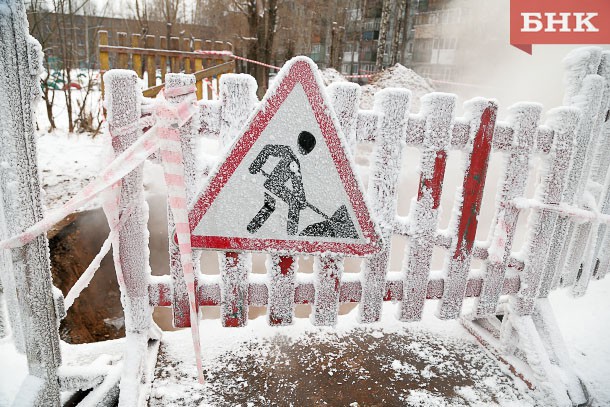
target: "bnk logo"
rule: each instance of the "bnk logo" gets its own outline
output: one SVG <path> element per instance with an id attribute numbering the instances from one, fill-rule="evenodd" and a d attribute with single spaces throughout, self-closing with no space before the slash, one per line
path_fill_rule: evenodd
<path id="1" fill-rule="evenodd" d="M 511 44 L 527 53 L 532 54 L 532 44 L 610 44 L 610 0 L 511 0 L 510 4 L 511 10 L 510 15 L 511 19 L 510 28 Z"/>

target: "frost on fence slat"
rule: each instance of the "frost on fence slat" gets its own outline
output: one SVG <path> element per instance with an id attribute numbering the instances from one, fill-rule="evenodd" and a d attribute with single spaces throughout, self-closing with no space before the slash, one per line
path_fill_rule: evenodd
<path id="1" fill-rule="evenodd" d="M 606 178 L 607 168 L 603 168 L 600 161 L 605 161 L 601 156 L 606 156 L 610 153 L 607 139 L 603 138 L 607 135 L 604 130 L 608 125 L 607 120 L 609 111 L 610 95 L 610 72 L 605 69 L 604 86 L 600 108 L 592 131 L 591 148 L 587 157 L 589 164 L 588 168 L 583 170 L 583 183 L 586 187 L 586 192 L 581 184 L 584 207 L 604 214 L 604 207 L 602 186 Z M 573 284 L 572 294 L 576 296 L 583 296 L 593 273 L 597 258 L 595 247 L 598 241 L 598 235 L 600 228 L 600 223 L 595 220 L 586 224 L 577 225 L 569 260 L 576 262 L 567 283 Z M 581 235 L 583 240 L 575 240 Z M 602 62 L 607 62 L 606 58 L 602 58 Z M 576 273 L 577 268 L 581 269 Z"/>
<path id="2" fill-rule="evenodd" d="M 329 94 L 331 103 L 339 122 L 342 131 L 347 141 L 352 156 L 354 156 L 356 147 L 357 139 L 356 132 L 357 126 L 358 108 L 361 90 L 359 85 L 352 83 L 333 83 L 327 89 Z"/>
<path id="3" fill-rule="evenodd" d="M 296 273 L 298 269 L 298 258 L 289 256 L 281 256 L 274 254 L 267 255 L 268 289 L 268 303 L 267 314 L 269 324 L 275 326 L 288 325 L 292 324 L 294 316 L 294 303 L 296 284 Z"/>
<path id="4" fill-rule="evenodd" d="M 189 299 L 180 258 L 180 252 L 177 244 L 173 240 L 175 226 L 173 213 L 168 203 L 167 208 L 168 222 L 170 274 L 171 278 L 173 323 L 175 327 L 191 327 L 190 318 Z M 195 160 L 191 143 L 194 130 L 198 125 L 195 120 L 191 119 L 180 128 L 180 135 L 185 175 L 187 205 L 190 206 L 194 197 L 197 178 Z M 169 89 L 195 85 L 195 75 L 175 74 L 167 73 L 166 78 L 166 88 Z M 181 95 L 167 98 L 169 105 L 176 105 L 187 99 L 189 95 Z M 193 254 L 193 263 L 198 271 L 198 256 Z M 198 276 L 199 272 L 195 271 L 195 287 L 197 287 Z"/>
<path id="5" fill-rule="evenodd" d="M 581 197 L 578 193 L 579 185 L 583 177 L 583 171 L 591 138 L 593 124 L 599 111 L 603 89 L 603 79 L 597 74 L 601 58 L 601 49 L 597 47 L 588 47 L 572 51 L 564 60 L 564 64 L 566 72 L 566 93 L 564 99 L 565 104 L 581 108 L 581 121 L 576 133 L 576 149 L 569 175 L 568 182 L 561 201 L 571 205 L 580 203 Z M 545 275 L 549 269 L 556 270 L 553 280 L 552 287 L 556 287 L 562 280 L 564 271 L 568 270 L 565 266 L 569 267 L 567 279 L 576 278 L 580 264 L 574 265 L 565 264 L 580 262 L 575 256 L 569 256 L 575 224 L 566 216 L 560 216 L 557 221 L 554 232 L 554 237 L 546 267 Z M 573 267 L 578 269 L 572 272 Z"/>
<path id="6" fill-rule="evenodd" d="M 507 153 L 505 168 L 503 177 L 499 184 L 496 199 L 496 206 L 495 221 L 491 231 L 491 242 L 488 251 L 488 259 L 483 263 L 484 281 L 482 291 L 477 305 L 476 314 L 482 316 L 495 314 L 498 301 L 504 282 L 506 270 L 510 259 L 510 255 L 519 212 L 513 201 L 524 196 L 528 174 L 529 163 L 541 113 L 542 106 L 534 103 L 519 103 L 509 108 L 509 123 L 513 130 L 513 139 L 510 149 Z"/>
<path id="7" fill-rule="evenodd" d="M 582 169 L 581 181 L 577 185 L 576 197 L 580 200 L 578 204 L 586 209 L 598 211 L 600 207 L 600 194 L 599 181 L 604 182 L 606 172 L 600 169 L 598 163 L 600 150 L 604 147 L 603 132 L 604 122 L 607 117 L 608 109 L 608 103 L 610 99 L 610 87 L 605 77 L 599 108 L 593 119 L 591 130 L 591 136 L 585 158 L 585 163 Z M 590 276 L 590 266 L 593 247 L 588 246 L 587 241 L 592 239 L 591 234 L 597 234 L 597 227 L 596 222 L 588 222 L 584 224 L 574 225 L 575 232 L 573 236 L 565 272 L 567 276 L 565 283 L 571 285 L 583 276 Z M 574 271 L 582 265 L 582 273 Z"/>
<path id="8" fill-rule="evenodd" d="M 143 361 L 147 350 L 150 330 L 152 326 L 152 307 L 149 300 L 148 289 L 150 275 L 147 221 L 148 213 L 143 190 L 143 165 L 140 165 L 128 175 L 122 179 L 119 200 L 119 217 L 124 216 L 129 210 L 129 214 L 118 234 L 118 252 L 114 252 L 115 259 L 120 265 L 124 283 L 121 287 L 125 318 L 125 326 L 128 348 L 125 353 L 124 367 L 121 379 L 119 404 L 124 405 L 134 405 L 142 395 L 141 381 Z M 132 145 L 139 135 L 138 126 L 134 126 L 141 116 L 141 91 L 135 71 L 113 70 L 104 74 L 104 79 L 106 92 L 105 99 L 109 131 L 113 135 L 112 146 L 117 156 Z"/>
<path id="9" fill-rule="evenodd" d="M 459 316 L 465 294 L 478 222 L 478 218 L 486 179 L 488 162 L 491 149 L 497 111 L 497 103 L 483 99 L 475 99 L 466 104 L 466 121 L 470 130 L 469 141 L 465 151 L 464 170 L 464 178 L 462 190 L 456 194 L 456 201 L 453 213 L 454 219 L 450 228 L 454 230 L 454 235 L 445 262 L 446 274 L 443 298 L 440 304 L 438 315 L 443 319 L 453 319 Z"/>
<path id="10" fill-rule="evenodd" d="M 245 253 L 227 252 L 219 254 L 220 267 L 221 273 L 221 311 L 222 325 L 225 327 L 244 327 L 248 318 L 248 276 L 251 269 L 251 255 Z"/>
<path id="11" fill-rule="evenodd" d="M 221 317 L 223 326 L 240 327 L 246 325 L 248 314 L 248 278 L 251 268 L 251 255 L 246 253 L 221 252 L 218 254 L 221 279 Z M 249 75 L 228 74 L 222 76 L 220 91 L 220 133 L 221 145 L 227 148 L 239 134 L 239 131 L 243 128 L 257 101 L 256 94 L 256 81 Z"/>
<path id="12" fill-rule="evenodd" d="M 591 180 L 597 189 L 595 193 L 598 204 L 598 208 L 602 214 L 610 214 L 610 170 L 610 106 L 608 106 L 606 112 L 602 112 L 602 117 L 606 120 L 602 126 L 599 145 L 598 144 L 596 159 L 593 165 Z M 594 241 L 595 246 L 592 253 L 592 264 L 589 273 L 596 278 L 601 278 L 604 274 L 602 264 L 606 264 L 606 260 L 608 257 L 608 250 L 604 250 L 604 242 L 605 236 L 610 233 L 610 229 L 606 224 L 598 225 L 597 234 Z M 600 66 L 598 72 L 606 81 L 606 93 L 610 87 L 610 51 L 603 51 Z M 610 236 L 608 236 L 607 242 L 610 241 Z"/>
<path id="13" fill-rule="evenodd" d="M 422 97 L 421 115 L 425 121 L 425 130 L 420 163 L 420 180 L 417 201 L 412 203 L 410 214 L 410 236 L 403 266 L 404 278 L 403 298 L 400 309 L 399 318 L 404 321 L 413 321 L 421 319 L 426 295 L 433 249 L 435 245 L 438 220 L 438 211 L 441 197 L 447 157 L 457 96 L 452 94 L 432 93 Z"/>
<path id="14" fill-rule="evenodd" d="M 0 5 L 0 125 L 0 199 L 6 222 L 6 232 L 10 237 L 18 234 L 41 219 L 43 214 L 37 159 L 33 111 L 32 105 L 40 95 L 39 75 L 42 70 L 42 51 L 37 41 L 29 35 L 24 3 L 20 1 L 2 1 Z M 57 368 L 61 363 L 61 356 L 59 347 L 58 318 L 53 298 L 47 237 L 42 235 L 22 247 L 12 249 L 9 256 L 17 294 L 18 309 L 23 327 L 29 375 L 26 381 L 37 386 L 24 385 L 18 398 L 27 397 L 35 406 L 60 406 Z"/>
<path id="15" fill-rule="evenodd" d="M 314 285 L 315 291 L 314 302 L 311 317 L 311 321 L 313 325 L 322 326 L 332 326 L 336 324 L 338 315 L 339 305 L 339 298 L 341 283 L 341 279 L 344 267 L 344 260 L 343 256 L 331 255 L 321 255 L 314 258 Z"/>
<path id="16" fill-rule="evenodd" d="M 359 319 L 365 323 L 378 321 L 381 313 L 381 307 L 384 296 L 386 275 L 389 264 L 391 245 L 397 202 L 397 188 L 403 151 L 402 140 L 405 134 L 411 97 L 410 91 L 395 89 L 384 89 L 375 95 L 375 111 L 381 115 L 380 124 L 376 134 L 376 140 L 373 153 L 367 196 L 372 215 L 375 217 L 380 228 L 383 240 L 383 246 L 380 252 L 364 260 L 362 264 L 362 299 L 359 309 Z"/>
<path id="17" fill-rule="evenodd" d="M 357 115 L 356 134 L 357 142 L 374 142 L 375 140 L 376 130 L 380 121 L 380 117 L 379 113 L 371 110 L 360 110 Z"/>
<path id="18" fill-rule="evenodd" d="M 200 136 L 214 138 L 219 137 L 220 133 L 220 116 L 221 108 L 220 101 L 216 100 L 212 100 L 208 101 L 199 101 L 199 124 L 200 122 L 199 133 Z"/>
<path id="19" fill-rule="evenodd" d="M 557 212 L 544 209 L 534 208 L 528 220 L 527 230 L 528 234 L 523 252 L 524 256 L 525 267 L 521 274 L 521 287 L 517 297 L 515 311 L 520 315 L 528 315 L 532 313 L 539 292 L 547 294 L 549 289 L 548 278 L 545 286 L 539 290 L 543 275 L 544 264 L 552 237 L 552 233 L 557 217 Z M 549 125 L 554 133 L 554 141 L 543 175 L 543 180 L 539 185 L 535 197 L 544 204 L 556 205 L 560 203 L 561 195 L 565 185 L 573 150 L 574 133 L 580 116 L 580 111 L 572 107 L 564 107 L 549 111 Z"/>
<path id="20" fill-rule="evenodd" d="M 336 324 L 339 306 L 339 292 L 344 263 L 343 256 L 329 254 L 314 258 L 314 280 L 315 294 L 312 312 L 312 324 L 317 325 L 329 326 Z M 355 84 L 333 84 L 328 89 L 331 101 L 339 122 L 341 129 L 347 140 L 351 155 L 355 155 L 356 143 L 356 123 L 360 94 L 360 87 Z"/>
<path id="21" fill-rule="evenodd" d="M 597 141 L 597 135 L 593 133 L 595 128 L 599 129 L 596 123 L 599 119 L 604 85 L 604 80 L 599 75 L 593 74 L 584 78 L 581 89 L 581 94 L 573 98 L 573 106 L 581 108 L 581 118 L 576 134 L 576 148 L 565 192 L 563 201 L 569 204 L 581 205 L 591 166 L 587 161 L 592 161 L 593 149 Z M 590 222 L 578 226 L 568 217 L 558 219 L 556 230 L 560 234 L 565 230 L 562 237 L 563 247 L 559 255 L 558 270 L 556 279 L 561 278 L 562 285 L 570 285 L 574 283 L 578 275 L 584 249 L 582 242 L 587 239 L 591 228 Z"/>

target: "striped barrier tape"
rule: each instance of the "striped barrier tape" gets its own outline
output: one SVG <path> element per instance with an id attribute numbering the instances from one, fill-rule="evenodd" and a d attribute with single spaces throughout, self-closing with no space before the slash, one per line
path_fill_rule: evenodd
<path id="1" fill-rule="evenodd" d="M 191 312 L 191 329 L 198 371 L 199 382 L 203 384 L 203 375 L 194 282 L 194 269 L 186 204 L 186 186 L 184 180 L 184 166 L 179 134 L 179 128 L 185 125 L 196 112 L 196 86 L 167 89 L 157 97 L 154 112 L 156 123 L 146 131 L 127 149 L 119 155 L 92 181 L 61 207 L 47 213 L 42 220 L 27 228 L 24 232 L 0 242 L 0 249 L 8 249 L 20 247 L 31 242 L 38 236 L 46 232 L 61 220 L 89 202 L 101 193 L 106 193 L 103 208 L 109 223 L 111 231 L 100 251 L 67 296 L 68 307 L 72 305 L 81 292 L 89 283 L 104 256 L 113 244 L 116 247 L 119 231 L 130 214 L 129 208 L 119 217 L 120 200 L 119 196 L 121 180 L 154 153 L 160 150 L 168 191 L 168 201 L 175 218 L 182 266 L 187 288 Z M 120 128 L 110 128 L 110 133 L 113 138 L 142 127 L 142 121 Z M 163 95 L 168 96 L 189 95 L 188 99 L 175 106 L 167 105 Z M 119 284 L 123 284 L 120 262 L 115 252 L 114 260 Z"/>

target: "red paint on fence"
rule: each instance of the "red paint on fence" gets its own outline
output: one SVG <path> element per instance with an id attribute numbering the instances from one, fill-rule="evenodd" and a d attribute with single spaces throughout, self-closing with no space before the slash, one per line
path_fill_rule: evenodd
<path id="1" fill-rule="evenodd" d="M 444 150 L 437 151 L 434 166 L 434 170 L 432 178 L 425 178 L 423 172 L 420 179 L 420 185 L 418 193 L 418 202 L 423 198 L 425 188 L 428 189 L 432 192 L 433 204 L 432 209 L 437 209 L 440 205 L 440 201 L 442 190 L 442 185 L 445 171 L 447 154 Z"/>
<path id="2" fill-rule="evenodd" d="M 473 150 L 470 165 L 464 178 L 463 189 L 463 198 L 462 211 L 458 228 L 458 240 L 453 258 L 457 260 L 462 260 L 471 253 L 475 238 L 478 222 L 478 216 L 480 209 L 486 178 L 489 155 L 491 151 L 493 134 L 495 126 L 496 109 L 489 107 L 484 110 L 481 118 L 481 122 L 477 133 L 474 140 Z"/>
<path id="3" fill-rule="evenodd" d="M 291 266 L 292 266 L 294 262 L 294 258 L 289 256 L 281 256 L 280 259 L 279 264 L 281 272 L 282 275 L 286 275 L 289 274 Z"/>
<path id="4" fill-rule="evenodd" d="M 228 327 L 244 327 L 247 319 L 247 308 L 249 304 L 248 297 L 248 284 L 244 283 L 245 277 L 242 269 L 244 266 L 240 260 L 240 253 L 234 252 L 225 252 L 226 267 L 220 269 L 227 274 L 223 280 L 224 290 L 224 297 L 221 302 L 221 307 L 223 326 Z"/>

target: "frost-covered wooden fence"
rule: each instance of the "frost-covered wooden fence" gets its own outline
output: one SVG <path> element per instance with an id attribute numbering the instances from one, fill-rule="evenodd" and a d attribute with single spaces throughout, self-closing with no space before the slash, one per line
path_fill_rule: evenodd
<path id="1" fill-rule="evenodd" d="M 208 101 L 213 99 L 212 82 L 215 78 L 218 86 L 221 75 L 235 72 L 235 61 L 229 58 L 233 51 L 233 44 L 226 42 L 187 38 L 161 36 L 133 34 L 129 37 L 127 33 L 123 32 L 114 33 L 114 44 L 110 44 L 109 33 L 102 29 L 98 33 L 98 45 L 100 64 L 100 69 L 102 74 L 112 68 L 117 69 L 133 69 L 142 79 L 146 73 L 147 87 L 144 91 L 144 96 L 153 97 L 163 88 L 166 73 L 170 72 L 175 73 L 179 72 L 192 73 L 196 76 L 197 98 L 201 100 L 206 93 Z M 157 74 L 163 84 L 157 86 Z M 197 51 L 217 51 L 217 53 L 202 53 Z"/>
<path id="2" fill-rule="evenodd" d="M 529 385 L 541 387 L 554 405 L 582 404 L 589 397 L 572 369 L 546 297 L 554 287 L 570 285 L 575 295 L 582 295 L 592 279 L 605 277 L 610 267 L 609 193 L 610 137 L 608 114 L 610 95 L 610 53 L 592 47 L 571 54 L 566 61 L 568 79 L 565 106 L 550 111 L 545 124 L 540 124 L 541 105 L 521 102 L 510 108 L 507 121 L 496 121 L 497 105 L 493 100 L 475 99 L 464 104 L 464 116 L 456 117 L 456 95 L 436 93 L 423 97 L 419 113 L 411 113 L 411 93 L 403 89 L 386 89 L 376 94 L 374 110 L 358 110 L 360 89 L 356 84 L 334 84 L 327 89 L 334 111 L 353 154 L 361 143 L 373 145 L 368 182 L 368 202 L 385 240 L 382 252 L 365 259 L 356 274 L 345 270 L 344 259 L 336 255 L 316 256 L 313 275 L 298 273 L 299 257 L 269 254 L 266 278 L 251 273 L 251 259 L 248 253 L 219 252 L 220 276 L 201 276 L 198 255 L 188 259 L 170 239 L 170 276 L 151 277 L 148 256 L 147 209 L 143 201 L 142 162 L 147 157 L 164 164 L 167 180 L 184 179 L 187 203 L 191 202 L 214 163 L 197 167 L 194 145 L 198 138 L 212 137 L 229 146 L 257 105 L 255 81 L 247 75 L 223 75 L 219 101 L 191 102 L 196 77 L 186 74 L 166 74 L 165 100 L 143 99 L 136 72 L 115 69 L 105 75 L 110 141 L 116 156 L 131 165 L 110 165 L 98 180 L 85 189 L 65 211 L 104 189 L 104 206 L 112 231 L 103 250 L 112 246 L 126 317 L 126 351 L 122 362 L 113 366 L 62 367 L 56 326 L 64 311 L 63 297 L 53 294 L 45 238 L 26 233 L 6 246 L 2 285 L 11 308 L 10 320 L 16 342 L 27 353 L 31 376 L 19 399 L 27 405 L 59 405 L 59 391 L 96 388 L 81 404 L 106 402 L 118 396 L 121 406 L 144 405 L 160 334 L 152 320 L 153 306 L 172 306 L 175 326 L 185 327 L 196 321 L 189 297 L 193 294 L 197 306 L 220 306 L 222 326 L 240 327 L 248 321 L 248 305 L 266 306 L 270 325 L 285 325 L 293 322 L 295 304 L 312 304 L 312 323 L 331 326 L 336 322 L 340 303 L 359 303 L 360 320 L 365 324 L 379 320 L 383 301 L 397 301 L 400 321 L 419 321 L 426 299 L 439 299 L 437 316 L 443 319 L 460 318 L 470 331 Z M 42 218 L 31 111 L 40 57 L 35 41 L 28 38 L 22 3 L 0 0 L 2 106 L 9 106 L 9 120 L 1 122 L 3 143 L 0 177 L 2 183 L 3 239 L 18 234 Z M 475 241 L 490 152 L 499 152 L 506 160 L 496 195 L 494 220 L 486 242 Z M 397 216 L 398 183 L 406 144 L 421 149 L 419 187 L 407 217 Z M 463 152 L 463 184 L 456 195 L 449 229 L 439 230 L 438 215 L 448 153 L 457 150 Z M 186 108 L 190 113 L 171 127 L 175 131 L 157 133 L 178 136 L 173 147 L 143 131 L 161 123 L 167 115 L 178 117 Z M 545 166 L 534 199 L 525 199 L 525 187 L 531 172 L 529 163 L 536 154 L 541 156 Z M 525 247 L 518 254 L 512 250 L 519 213 L 530 208 Z M 407 237 L 402 270 L 389 270 L 393 236 Z M 169 234 L 182 219 L 173 199 L 177 189 L 169 187 Z M 441 273 L 430 269 L 435 247 L 447 252 Z M 193 281 L 185 278 L 185 263 L 194 264 Z M 475 306 L 465 314 L 464 299 L 475 298 Z M 481 271 L 471 271 L 473 258 L 482 261 Z M 35 231 L 41 230 L 63 212 L 53 214 Z M 68 307 L 77 294 L 67 294 Z M 89 268 L 83 275 L 91 276 L 96 268 Z"/>

